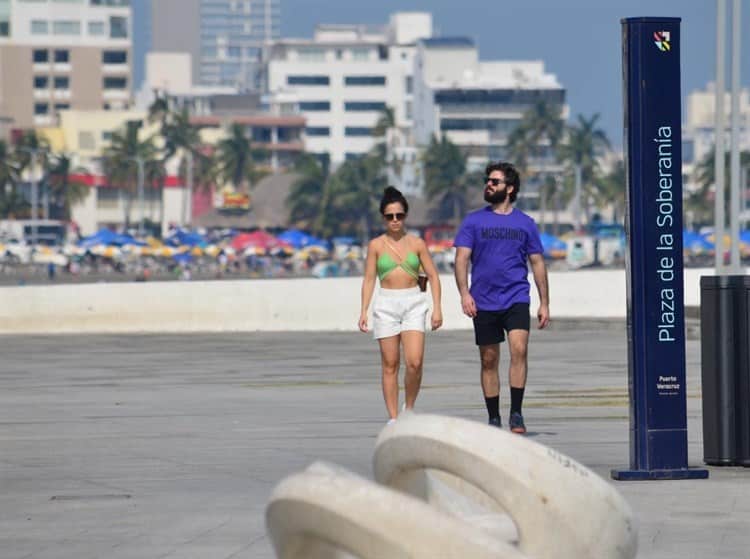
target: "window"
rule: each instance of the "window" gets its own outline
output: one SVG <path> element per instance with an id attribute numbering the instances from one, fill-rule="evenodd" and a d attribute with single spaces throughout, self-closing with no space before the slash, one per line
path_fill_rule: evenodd
<path id="1" fill-rule="evenodd" d="M 54 35 L 81 35 L 81 22 L 74 20 L 61 20 L 59 21 L 54 21 L 52 27 L 52 31 Z"/>
<path id="2" fill-rule="evenodd" d="M 47 103 L 38 103 L 34 104 L 34 114 L 37 115 L 47 115 L 49 111 L 49 104 Z"/>
<path id="3" fill-rule="evenodd" d="M 59 89 L 64 90 L 69 89 L 70 81 L 69 77 L 61 76 L 55 76 L 54 79 L 54 89 Z"/>
<path id="4" fill-rule="evenodd" d="M 352 161 L 360 159 L 366 155 L 366 153 L 345 152 L 345 160 L 348 161 Z"/>
<path id="5" fill-rule="evenodd" d="M 322 86 L 328 86 L 330 82 L 329 76 L 313 75 L 291 75 L 287 77 L 287 85 Z"/>
<path id="6" fill-rule="evenodd" d="M 57 112 L 70 109 L 70 105 L 67 103 L 60 103 L 54 105 L 54 111 Z"/>
<path id="7" fill-rule="evenodd" d="M 300 48 L 298 51 L 299 60 L 303 61 L 312 62 L 320 62 L 325 61 L 326 50 L 321 48 L 307 47 L 309 48 Z"/>
<path id="8" fill-rule="evenodd" d="M 330 136 L 330 127 L 307 127 L 305 131 L 307 136 L 319 137 L 324 136 Z"/>
<path id="9" fill-rule="evenodd" d="M 128 38 L 128 23 L 127 18 L 123 17 L 115 16 L 110 16 L 109 20 L 110 34 L 110 38 Z"/>
<path id="10" fill-rule="evenodd" d="M 367 48 L 353 48 L 351 52 L 353 60 L 358 61 L 362 61 L 369 60 L 370 56 L 370 50 Z"/>
<path id="11" fill-rule="evenodd" d="M 349 102 L 345 102 L 345 110 L 353 112 L 372 111 L 382 111 L 386 109 L 386 105 L 384 102 L 362 101 L 353 101 Z"/>
<path id="12" fill-rule="evenodd" d="M 101 36 L 105 35 L 106 30 L 105 29 L 105 22 L 101 21 L 88 21 L 88 31 L 89 35 L 94 36 Z"/>
<path id="13" fill-rule="evenodd" d="M 127 78 L 123 77 L 104 77 L 103 82 L 103 89 L 127 89 Z"/>
<path id="14" fill-rule="evenodd" d="M 386 86 L 386 76 L 345 76 L 345 86 Z"/>
<path id="15" fill-rule="evenodd" d="M 31 20 L 31 35 L 45 35 L 49 33 L 49 28 L 48 21 L 44 20 Z"/>
<path id="16" fill-rule="evenodd" d="M 78 145 L 79 149 L 86 150 L 94 150 L 96 147 L 94 136 L 92 132 L 88 131 L 79 131 L 78 136 Z"/>
<path id="17" fill-rule="evenodd" d="M 242 55 L 242 51 L 241 47 L 237 46 L 229 46 L 227 49 L 227 56 L 230 58 L 241 58 Z"/>
<path id="18" fill-rule="evenodd" d="M 48 87 L 49 81 L 47 76 L 35 76 L 34 79 L 34 88 L 37 89 L 47 89 Z"/>
<path id="19" fill-rule="evenodd" d="M 302 111 L 330 111 L 330 102 L 326 101 L 309 101 L 307 102 L 299 102 L 299 109 Z"/>
<path id="20" fill-rule="evenodd" d="M 123 64 L 127 63 L 127 51 L 121 51 L 102 51 L 102 64 Z"/>
<path id="21" fill-rule="evenodd" d="M 405 89 L 407 94 L 409 94 L 413 93 L 413 76 L 406 76 L 405 79 Z"/>
<path id="22" fill-rule="evenodd" d="M 69 50 L 54 50 L 54 59 L 55 63 L 60 63 L 62 64 L 69 63 Z"/>
<path id="23" fill-rule="evenodd" d="M 8 20 L 0 20 L 0 36 L 6 37 L 10 36 L 10 24 Z"/>
<path id="24" fill-rule="evenodd" d="M 45 63 L 49 62 L 49 53 L 47 50 L 35 49 L 32 54 L 34 64 L 35 63 Z"/>
<path id="25" fill-rule="evenodd" d="M 345 136 L 357 137 L 372 136 L 373 134 L 373 127 L 345 127 Z"/>

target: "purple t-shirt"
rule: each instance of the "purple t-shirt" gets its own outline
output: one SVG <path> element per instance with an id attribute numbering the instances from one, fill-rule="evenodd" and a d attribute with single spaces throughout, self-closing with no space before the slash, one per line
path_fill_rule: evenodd
<path id="1" fill-rule="evenodd" d="M 530 216 L 515 208 L 507 215 L 497 214 L 488 206 L 483 209 L 472 212 L 463 221 L 455 238 L 454 247 L 470 247 L 472 268 L 470 291 L 478 309 L 491 311 L 504 310 L 517 303 L 530 303 L 530 294 L 527 262 L 529 254 L 543 254 L 543 249 L 536 224 Z"/>

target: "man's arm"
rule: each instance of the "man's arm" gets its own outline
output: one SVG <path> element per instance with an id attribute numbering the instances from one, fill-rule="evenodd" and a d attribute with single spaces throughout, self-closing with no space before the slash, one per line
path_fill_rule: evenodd
<path id="1" fill-rule="evenodd" d="M 537 314 L 539 322 L 539 329 L 545 328 L 549 322 L 549 298 L 548 277 L 545 262 L 542 254 L 537 253 L 535 254 L 530 254 L 529 258 L 535 283 L 537 288 L 540 302 L 540 306 Z"/>
<path id="2" fill-rule="evenodd" d="M 472 250 L 467 247 L 458 246 L 456 249 L 454 272 L 456 283 L 461 299 L 462 309 L 465 314 L 472 318 L 476 316 L 476 305 L 469 291 L 468 278 L 468 272 L 469 262 Z"/>

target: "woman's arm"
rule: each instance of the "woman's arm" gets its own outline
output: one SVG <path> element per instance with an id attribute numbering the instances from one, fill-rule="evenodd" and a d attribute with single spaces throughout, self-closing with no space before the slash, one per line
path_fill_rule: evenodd
<path id="1" fill-rule="evenodd" d="M 368 245 L 367 254 L 361 291 L 361 309 L 358 323 L 359 329 L 363 332 L 368 332 L 367 318 L 367 314 L 374 290 L 376 279 L 376 263 L 377 259 L 376 246 L 376 240 L 372 239 Z"/>
<path id="2" fill-rule="evenodd" d="M 428 279 L 431 291 L 433 301 L 432 324 L 432 329 L 435 330 L 439 328 L 443 322 L 441 302 L 441 287 L 439 275 L 425 243 L 422 239 L 418 239 L 418 255 L 422 266 Z"/>

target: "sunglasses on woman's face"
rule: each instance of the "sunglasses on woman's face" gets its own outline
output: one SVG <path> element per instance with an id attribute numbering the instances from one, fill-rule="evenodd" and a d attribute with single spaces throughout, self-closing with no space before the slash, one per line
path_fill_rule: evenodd
<path id="1" fill-rule="evenodd" d="M 405 219 L 406 215 L 407 214 L 403 213 L 399 212 L 400 213 L 387 213 L 383 214 L 384 219 L 388 221 L 394 221 L 392 220 L 402 221 Z"/>

